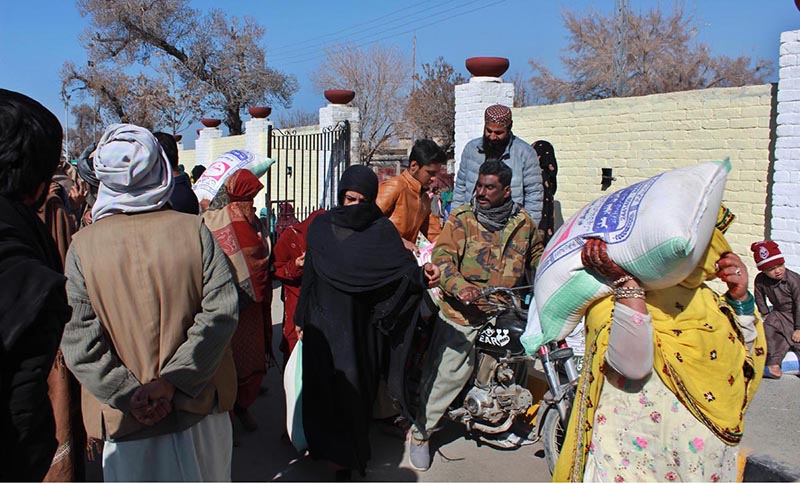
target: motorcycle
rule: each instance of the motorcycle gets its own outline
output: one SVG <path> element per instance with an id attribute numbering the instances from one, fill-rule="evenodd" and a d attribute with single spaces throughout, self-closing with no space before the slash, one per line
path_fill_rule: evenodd
<path id="1" fill-rule="evenodd" d="M 527 313 L 517 293 L 530 287 L 512 288 L 492 286 L 482 289 L 479 295 L 470 304 L 483 300 L 482 304 L 489 316 L 481 328 L 476 345 L 476 361 L 474 373 L 459 396 L 445 414 L 445 418 L 464 425 L 470 436 L 487 445 L 503 448 L 517 448 L 542 440 L 546 462 L 552 474 L 562 445 L 578 378 L 578 372 L 573 357 L 573 350 L 562 341 L 543 345 L 533 357 L 526 354 L 520 340 L 526 326 Z M 433 324 L 417 326 L 416 349 L 411 354 L 408 367 L 417 370 L 408 373 L 406 400 L 412 403 L 412 414 L 415 409 L 426 348 Z M 529 366 L 539 361 L 549 388 L 540 402 L 534 402 L 532 392 L 527 388 Z"/>

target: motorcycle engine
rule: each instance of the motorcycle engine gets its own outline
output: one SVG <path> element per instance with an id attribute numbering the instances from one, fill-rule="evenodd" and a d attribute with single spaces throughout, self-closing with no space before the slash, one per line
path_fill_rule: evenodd
<path id="1" fill-rule="evenodd" d="M 505 386 L 497 386 L 487 389 L 476 387 L 471 388 L 465 399 L 464 406 L 472 418 L 484 420 L 494 424 L 506 419 L 509 414 L 517 414 L 524 413 L 533 403 L 531 394 L 528 389 L 516 384 Z"/>

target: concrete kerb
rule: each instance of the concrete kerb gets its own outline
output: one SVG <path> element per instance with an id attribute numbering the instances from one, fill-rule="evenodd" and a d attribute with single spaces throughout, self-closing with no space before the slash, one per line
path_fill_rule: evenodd
<path id="1" fill-rule="evenodd" d="M 767 455 L 759 454 L 751 454 L 747 456 L 744 472 L 744 482 L 795 482 L 800 480 L 800 469 L 790 469 L 782 463 L 776 461 Z"/>

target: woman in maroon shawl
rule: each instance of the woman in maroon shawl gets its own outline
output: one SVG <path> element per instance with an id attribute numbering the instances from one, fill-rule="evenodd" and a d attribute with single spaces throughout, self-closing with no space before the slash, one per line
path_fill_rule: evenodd
<path id="1" fill-rule="evenodd" d="M 292 204 L 288 202 L 283 202 L 278 205 L 278 212 L 275 229 L 277 236 L 280 236 L 284 230 L 285 230 L 290 226 L 297 224 L 300 222 L 295 215 L 295 210 Z"/>
<path id="2" fill-rule="evenodd" d="M 203 215 L 205 223 L 217 240 L 232 265 L 239 289 L 240 309 L 239 323 L 231 342 L 238 380 L 238 393 L 234 412 L 247 430 L 255 430 L 258 426 L 247 410 L 257 397 L 262 379 L 266 372 L 265 324 L 269 319 L 265 317 L 270 310 L 271 292 L 269 277 L 269 242 L 259 231 L 259 225 L 253 202 L 255 195 L 264 187 L 250 170 L 242 169 L 232 174 L 219 191 Z"/>
<path id="3" fill-rule="evenodd" d="M 295 328 L 294 321 L 295 310 L 300 291 L 306 248 L 306 235 L 311 222 L 320 214 L 326 212 L 322 208 L 311 213 L 304 221 L 288 226 L 280 235 L 273 250 L 275 275 L 282 283 L 282 297 L 284 304 L 283 335 L 279 348 L 284 355 L 284 363 L 288 358 L 298 339 Z"/>

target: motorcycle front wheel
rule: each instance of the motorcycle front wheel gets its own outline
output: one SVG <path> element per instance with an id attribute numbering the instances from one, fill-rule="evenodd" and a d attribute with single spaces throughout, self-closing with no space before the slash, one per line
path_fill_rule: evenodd
<path id="1" fill-rule="evenodd" d="M 565 438 L 567 421 L 562 423 L 558 410 L 552 407 L 545 415 L 542 425 L 542 440 L 546 462 L 552 476 Z"/>

